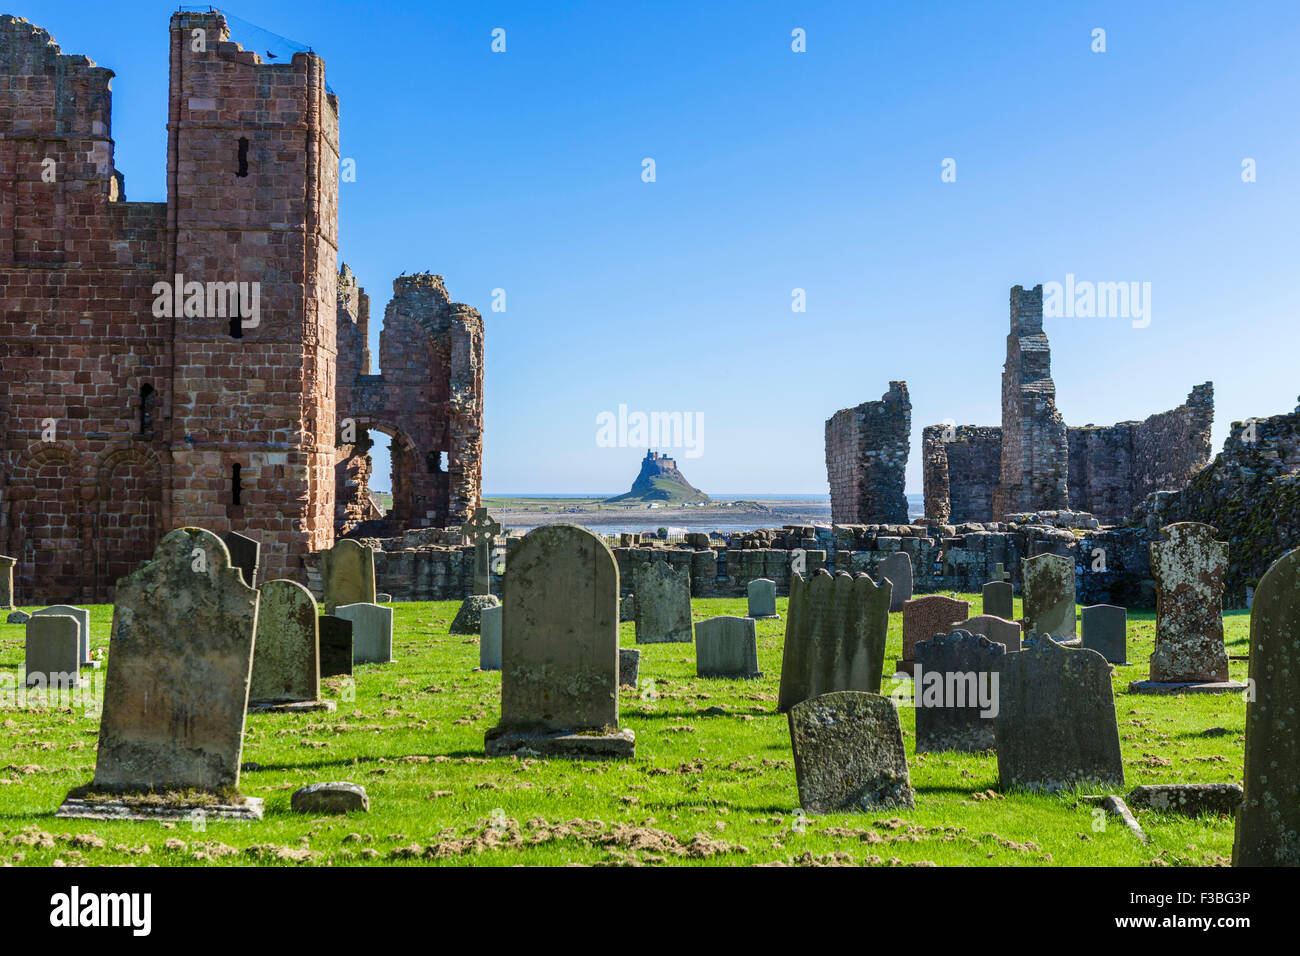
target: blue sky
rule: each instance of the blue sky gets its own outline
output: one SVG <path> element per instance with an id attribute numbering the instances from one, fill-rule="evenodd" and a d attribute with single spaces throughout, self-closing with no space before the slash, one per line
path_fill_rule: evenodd
<path id="1" fill-rule="evenodd" d="M 1127 318 L 1047 319 L 1059 407 L 1070 425 L 1138 419 L 1181 403 L 1195 383 L 1216 383 L 1216 452 L 1231 422 L 1295 407 L 1300 140 L 1295 111 L 1300 75 L 1300 6 L 1290 3 L 880 4 L 839 3 L 625 4 L 240 2 L 230 13 L 316 49 L 340 98 L 342 155 L 356 159 L 358 181 L 341 186 L 342 255 L 370 292 L 377 320 L 402 270 L 442 273 L 453 299 L 479 307 L 486 321 L 485 492 L 615 492 L 630 486 L 644 448 L 599 446 L 596 416 L 618 409 L 684 412 L 703 420 L 699 457 L 677 457 L 689 480 L 708 492 L 826 492 L 823 423 L 835 410 L 882 396 L 892 378 L 908 381 L 914 409 L 908 492 L 920 492 L 919 430 L 932 422 L 998 424 L 1010 285 L 1079 279 L 1151 282 L 1151 325 L 1136 329 Z M 105 18 L 103 4 L 63 0 L 10 8 L 51 31 L 65 53 L 82 53 L 115 71 L 113 133 L 130 200 L 164 199 L 168 5 L 124 1 Z M 792 29 L 806 30 L 807 53 L 791 52 Z M 1258 181 L 1242 183 L 1242 159 L 1255 159 Z M 491 52 L 492 29 L 506 30 L 506 53 Z M 806 313 L 791 312 L 792 289 L 805 289 Z M 956 182 L 940 181 L 944 159 L 956 160 Z M 506 312 L 490 311 L 495 288 L 506 290 Z M 1094 28 L 1106 30 L 1106 53 L 1092 52 Z M 656 182 L 642 182 L 643 158 L 655 159 Z"/>

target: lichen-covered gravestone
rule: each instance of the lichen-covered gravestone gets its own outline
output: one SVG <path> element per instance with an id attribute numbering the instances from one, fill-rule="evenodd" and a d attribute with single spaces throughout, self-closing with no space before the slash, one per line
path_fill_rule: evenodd
<path id="1" fill-rule="evenodd" d="M 1019 622 L 1005 619 L 988 614 L 981 614 L 958 623 L 953 629 L 985 636 L 990 640 L 1004 646 L 1007 653 L 1014 653 L 1022 650 L 1022 628 Z"/>
<path id="2" fill-rule="evenodd" d="M 1008 581 L 1009 576 L 1001 563 L 997 563 L 993 575 L 993 580 L 984 585 L 982 591 L 982 610 L 984 614 L 1008 620 L 1014 619 L 1014 594 L 1012 584 Z"/>
<path id="3" fill-rule="evenodd" d="M 79 622 L 71 615 L 33 615 L 26 624 L 25 639 L 25 686 L 55 689 L 70 689 L 80 684 Z"/>
<path id="4" fill-rule="evenodd" d="M 665 561 L 651 561 L 636 566 L 633 571 L 633 582 L 635 598 L 635 639 L 637 643 L 690 642 L 692 637 L 689 572 L 684 568 L 679 571 L 673 570 Z"/>
<path id="5" fill-rule="evenodd" d="M 747 608 L 749 617 L 757 619 L 777 617 L 776 604 L 776 587 L 773 580 L 765 578 L 753 579 L 748 585 L 747 590 L 748 603 Z"/>
<path id="6" fill-rule="evenodd" d="M 944 751 L 981 752 L 995 747 L 994 717 L 997 711 L 1000 666 L 1007 652 L 1006 647 L 983 636 L 960 630 L 939 635 L 917 644 L 914 695 L 916 742 L 916 752 Z"/>
<path id="7" fill-rule="evenodd" d="M 698 622 L 695 626 L 695 640 L 698 677 L 722 677 L 757 678 L 762 676 L 758 669 L 755 620 L 747 617 L 721 616 Z"/>
<path id="8" fill-rule="evenodd" d="M 352 675 L 354 654 L 352 637 L 353 625 L 351 621 L 332 615 L 322 615 L 319 621 L 319 637 L 320 669 L 322 677 Z"/>
<path id="9" fill-rule="evenodd" d="M 77 619 L 79 626 L 79 654 L 81 667 L 93 667 L 97 665 L 90 656 L 89 636 L 90 624 L 90 617 L 89 610 L 67 605 L 55 605 L 35 611 L 32 616 L 51 615 L 68 615 Z"/>
<path id="10" fill-rule="evenodd" d="M 914 804 L 898 711 L 892 699 L 870 693 L 840 690 L 801 701 L 791 709 L 788 716 L 797 785 L 801 808 L 808 812 L 823 813 L 845 810 L 873 810 L 889 808 L 912 808 Z"/>
<path id="11" fill-rule="evenodd" d="M 1086 783 L 1123 786 L 1124 776 L 1109 665 L 1097 651 L 1063 646 L 1043 636 L 1035 646 L 1007 656 L 1002 663 L 998 709 L 995 726 L 999 778 L 1001 789 L 1021 788 L 1037 791 L 1058 791 Z"/>
<path id="12" fill-rule="evenodd" d="M 478 507 L 472 517 L 462 525 L 461 530 L 474 549 L 474 570 L 472 592 L 462 603 L 449 629 L 451 634 L 479 634 L 482 626 L 482 613 L 486 608 L 500 606 L 500 600 L 491 594 L 491 545 L 503 527 L 490 517 L 486 508 Z"/>
<path id="13" fill-rule="evenodd" d="M 818 569 L 806 583 L 801 574 L 792 573 L 786 624 L 778 705 L 778 712 L 787 712 L 800 701 L 835 691 L 848 690 L 877 693 L 881 685 L 885 644 L 887 637 L 891 584 L 886 581 L 877 585 L 866 573 L 853 577 L 845 571 L 832 576 L 825 569 Z"/>
<path id="14" fill-rule="evenodd" d="M 896 662 L 896 671 L 911 674 L 914 668 L 916 644 L 939 634 L 949 633 L 957 623 L 969 618 L 970 607 L 969 602 L 938 595 L 928 595 L 905 602 L 902 611 L 902 625 L 903 657 Z"/>
<path id="15" fill-rule="evenodd" d="M 307 588 L 292 580 L 278 579 L 267 582 L 261 587 L 249 697 L 251 707 L 258 709 L 282 709 L 292 711 L 333 710 L 335 705 L 320 698 L 319 621 L 316 602 Z"/>
<path id="16" fill-rule="evenodd" d="M 901 611 L 905 603 L 913 597 L 913 568 L 910 554 L 901 551 L 890 554 L 880 565 L 879 576 L 892 584 L 890 612 Z"/>
<path id="17" fill-rule="evenodd" d="M 117 583 L 94 783 L 97 790 L 119 792 L 207 791 L 227 794 L 237 789 L 260 594 L 245 584 L 220 538 L 200 528 L 181 528 L 163 537 L 151 561 Z M 208 815 L 230 814 L 260 817 L 260 801 L 249 798 L 232 805 L 202 807 Z M 103 804 L 77 801 L 70 796 L 60 815 L 97 815 L 107 812 Z M 165 809 L 173 814 L 183 809 L 174 803 Z"/>
<path id="18" fill-rule="evenodd" d="M 499 606 L 483 608 L 480 617 L 480 638 L 479 669 L 485 671 L 493 670 L 500 671 L 502 664 L 502 626 L 503 608 Z"/>
<path id="19" fill-rule="evenodd" d="M 641 650 L 632 648 L 619 648 L 619 680 L 620 686 L 630 686 L 636 688 L 638 681 Z"/>
<path id="20" fill-rule="evenodd" d="M 1081 613 L 1082 623 L 1082 646 L 1097 651 L 1110 663 L 1120 665 L 1127 664 L 1126 636 L 1127 622 L 1127 613 L 1124 607 L 1109 605 L 1093 605 L 1083 608 Z"/>
<path id="21" fill-rule="evenodd" d="M 1041 554 L 1022 561 L 1021 568 L 1024 616 L 1028 624 L 1030 636 L 1035 637 L 1045 634 L 1060 642 L 1074 639 L 1076 635 L 1075 578 L 1075 564 L 1070 558 L 1053 554 Z"/>
<path id="22" fill-rule="evenodd" d="M 504 579 L 501 719 L 486 735 L 485 748 L 489 757 L 528 752 L 544 755 L 591 759 L 634 757 L 635 734 L 619 727 L 618 568 L 613 553 L 603 539 L 584 528 L 566 523 L 540 527 L 526 534 L 513 553 Z"/>
<path id="23" fill-rule="evenodd" d="M 335 616 L 352 621 L 353 664 L 393 662 L 392 650 L 393 640 L 393 608 L 374 604 L 358 603 L 335 608 Z"/>
<path id="24" fill-rule="evenodd" d="M 349 539 L 337 541 L 333 548 L 321 552 L 322 588 L 326 613 L 332 615 L 338 606 L 352 604 L 374 604 L 376 600 L 374 553 L 372 548 Z"/>
<path id="25" fill-rule="evenodd" d="M 1292 550 L 1275 562 L 1258 582 L 1251 611 L 1250 656 L 1249 670 L 1254 692 L 1246 707 L 1244 795 L 1237 817 L 1232 861 L 1234 866 L 1300 866 L 1300 736 L 1296 709 L 1300 708 L 1300 550 Z"/>

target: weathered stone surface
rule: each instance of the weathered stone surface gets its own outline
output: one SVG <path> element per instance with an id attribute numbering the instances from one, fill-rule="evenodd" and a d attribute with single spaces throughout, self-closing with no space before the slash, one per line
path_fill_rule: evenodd
<path id="1" fill-rule="evenodd" d="M 887 581 L 877 585 L 866 573 L 853 577 L 844 571 L 832 576 L 822 568 L 806 582 L 799 573 L 792 576 L 786 623 L 778 711 L 785 712 L 803 700 L 836 691 L 852 690 L 876 693 L 880 690 L 887 633 L 891 586 Z"/>
<path id="2" fill-rule="evenodd" d="M 633 732 L 619 730 L 618 568 L 613 554 L 602 538 L 579 526 L 556 524 L 533 529 L 511 553 L 504 584 L 502 698 L 501 722 L 487 733 L 485 742 L 488 755 L 501 755 L 528 750 L 555 755 L 596 758 L 633 756 Z"/>
<path id="3" fill-rule="evenodd" d="M 261 586 L 249 697 L 250 703 L 272 703 L 317 700 L 320 694 L 319 638 L 317 604 L 308 589 L 292 580 L 276 579 Z"/>
<path id="4" fill-rule="evenodd" d="M 698 622 L 695 626 L 695 640 L 698 677 L 728 677 L 751 678 L 762 676 L 758 669 L 755 620 L 747 617 L 721 616 Z"/>
<path id="5" fill-rule="evenodd" d="M 911 555 L 904 551 L 900 551 L 887 556 L 881 564 L 879 573 L 882 578 L 889 581 L 892 586 L 892 593 L 890 607 L 891 612 L 901 611 L 906 601 L 911 600 L 913 593 L 913 573 Z"/>
<path id="6" fill-rule="evenodd" d="M 260 544 L 256 540 L 233 531 L 226 531 L 221 536 L 231 556 L 232 565 L 241 571 L 245 583 L 251 587 L 257 587 L 257 573 L 260 556 Z"/>
<path id="7" fill-rule="evenodd" d="M 294 812 L 306 814 L 343 814 L 351 812 L 367 812 L 371 809 L 367 793 L 363 786 L 348 782 L 323 782 L 308 785 L 294 792 L 291 797 L 291 808 Z"/>
<path id="8" fill-rule="evenodd" d="M 1086 781 L 1122 787 L 1124 776 L 1109 666 L 1097 651 L 1064 647 L 1049 638 L 1041 638 L 1035 646 L 1007 656 L 1002 663 L 998 712 L 995 725 L 1000 787 L 1047 791 L 1069 789 Z"/>
<path id="9" fill-rule="evenodd" d="M 31 615 L 21 610 L 12 610 L 6 618 L 6 623 L 15 624 L 22 624 L 30 620 Z"/>
<path id="10" fill-rule="evenodd" d="M 910 808 L 914 806 L 899 716 L 893 700 L 872 693 L 838 691 L 803 700 L 792 707 L 788 716 L 796 777 L 801 806 L 806 812 L 823 813 L 844 810 L 873 810 L 895 807 Z"/>
<path id="11" fill-rule="evenodd" d="M 1227 568 L 1228 548 L 1225 542 L 1215 540 L 1216 530 L 1210 526 L 1193 522 L 1183 522 L 1164 527 L 1165 540 L 1151 543 L 1151 566 L 1157 589 L 1156 647 L 1150 659 L 1150 680 L 1157 682 L 1215 682 L 1229 680 L 1229 671 L 1224 638 L 1222 612 L 1223 583 Z"/>
<path id="12" fill-rule="evenodd" d="M 465 597 L 448 631 L 453 634 L 479 634 L 481 629 L 481 616 L 484 609 L 500 606 L 500 601 L 496 596 L 489 594 L 475 594 Z"/>
<path id="13" fill-rule="evenodd" d="M 1127 624 L 1127 612 L 1125 608 L 1111 605 L 1092 605 L 1082 609 L 1082 646 L 1097 651 L 1111 664 L 1127 664 L 1126 636 Z"/>
<path id="14" fill-rule="evenodd" d="M 1058 642 L 1076 637 L 1075 568 L 1073 560 L 1054 554 L 1042 554 L 1023 560 L 1021 566 L 1024 616 L 1030 636 L 1048 635 Z"/>
<path id="15" fill-rule="evenodd" d="M 981 752 L 995 747 L 994 719 L 996 715 L 999 689 L 999 670 L 1008 648 L 983 636 L 959 630 L 917 643 L 914 697 L 917 752 L 944 751 Z"/>
<path id="16" fill-rule="evenodd" d="M 1129 794 L 1128 803 L 1135 809 L 1166 811 L 1192 816 L 1208 814 L 1234 814 L 1243 800 L 1243 787 L 1238 783 L 1182 783 L 1176 784 L 1139 786 Z"/>
<path id="17" fill-rule="evenodd" d="M 635 638 L 637 643 L 688 642 L 692 641 L 692 628 L 689 573 L 686 569 L 674 570 L 664 561 L 652 561 L 639 566 L 632 572 L 635 597 Z"/>
<path id="18" fill-rule="evenodd" d="M 333 615 L 352 622 L 353 664 L 380 663 L 392 663 L 393 608 L 372 604 L 359 603 L 337 607 Z"/>
<path id="19" fill-rule="evenodd" d="M 236 788 L 238 781 L 259 595 L 231 565 L 225 544 L 211 532 L 185 527 L 165 535 L 150 562 L 117 583 L 94 786 L 117 791 Z"/>
<path id="20" fill-rule="evenodd" d="M 1022 650 L 1022 628 L 1019 622 L 1005 619 L 986 613 L 970 618 L 955 625 L 954 629 L 984 636 L 996 643 L 1003 645 L 1008 654 Z"/>
<path id="21" fill-rule="evenodd" d="M 1300 700 L 1300 550 L 1291 550 L 1271 566 L 1257 585 L 1251 612 L 1250 675 L 1256 693 L 1247 703 L 1243 801 L 1237 816 L 1233 855 L 1233 866 L 1300 866 L 1300 736 L 1297 732 L 1297 704 Z"/>
<path id="22" fill-rule="evenodd" d="M 620 622 L 635 621 L 635 595 L 628 595 L 620 598 L 619 613 L 619 618 Z"/>
<path id="23" fill-rule="evenodd" d="M 897 671 L 910 672 L 915 661 L 915 647 L 918 642 L 929 639 L 937 634 L 949 633 L 958 622 L 968 619 L 970 608 L 969 602 L 938 595 L 928 595 L 905 602 L 902 613 L 903 656 L 897 663 Z"/>
<path id="24" fill-rule="evenodd" d="M 35 615 L 27 622 L 25 638 L 25 685 L 49 688 L 70 688 L 78 685 L 80 670 L 79 647 L 79 621 L 70 615 Z"/>
<path id="25" fill-rule="evenodd" d="M 328 677 L 352 674 L 354 656 L 352 635 L 353 631 L 353 621 L 331 615 L 323 615 L 319 621 L 319 642 L 320 672 L 322 677 Z"/>
<path id="26" fill-rule="evenodd" d="M 619 655 L 619 686 L 627 686 L 636 687 L 638 683 L 641 651 L 633 648 L 620 648 Z"/>
<path id="27" fill-rule="evenodd" d="M 480 615 L 480 659 L 479 666 L 481 670 L 502 670 L 502 628 L 503 610 L 500 604 L 483 608 Z"/>
<path id="28" fill-rule="evenodd" d="M 911 407 L 906 382 L 893 380 L 881 400 L 838 411 L 825 423 L 825 454 L 832 509 L 832 521 L 836 524 L 868 523 L 875 522 L 904 524 L 909 520 L 904 478 L 909 450 Z"/>
<path id="29" fill-rule="evenodd" d="M 56 605 L 34 611 L 32 616 L 52 614 L 73 616 L 78 622 L 80 664 L 87 666 L 93 663 L 90 654 L 89 636 L 90 628 L 90 615 L 89 610 L 67 605 Z"/>
<path id="30" fill-rule="evenodd" d="M 0 610 L 12 609 L 14 605 L 13 569 L 16 563 L 16 558 L 0 555 Z"/>
<path id="31" fill-rule="evenodd" d="M 477 596 L 491 595 L 491 546 L 494 538 L 502 532 L 502 526 L 491 518 L 486 508 L 478 507 L 471 518 L 461 526 L 461 530 L 470 544 L 474 546 L 474 571 L 473 594 Z M 475 630 L 452 633 L 476 633 L 478 623 L 476 619 Z"/>
<path id="32" fill-rule="evenodd" d="M 1009 620 L 1014 619 L 1014 592 L 1011 583 L 1004 581 L 995 581 L 983 585 L 982 592 L 982 608 L 984 614 L 990 615 Z"/>
<path id="33" fill-rule="evenodd" d="M 350 539 L 344 539 L 337 542 L 332 549 L 321 552 L 322 585 L 326 614 L 334 614 L 337 606 L 353 604 L 374 604 L 376 600 L 374 553 L 372 548 Z"/>
<path id="34" fill-rule="evenodd" d="M 748 616 L 756 619 L 777 617 L 776 602 L 776 587 L 774 581 L 766 578 L 758 578 L 749 582 L 747 590 L 748 604 Z"/>

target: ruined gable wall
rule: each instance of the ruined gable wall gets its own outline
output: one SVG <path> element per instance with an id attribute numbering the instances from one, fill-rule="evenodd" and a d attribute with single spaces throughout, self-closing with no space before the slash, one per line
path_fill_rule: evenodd
<path id="1" fill-rule="evenodd" d="M 894 381 L 879 402 L 867 402 L 853 408 L 841 410 L 827 420 L 825 429 L 827 474 L 831 490 L 832 520 L 836 522 L 907 522 L 908 516 L 904 479 L 909 447 L 911 408 L 906 382 Z"/>
<path id="2" fill-rule="evenodd" d="M 951 429 L 952 440 L 944 441 L 944 436 L 949 433 L 949 425 L 927 426 L 923 433 L 923 443 L 926 449 L 924 477 L 925 485 L 926 517 L 953 523 L 992 521 L 993 501 L 999 484 L 1002 439 L 1001 428 L 963 425 Z"/>

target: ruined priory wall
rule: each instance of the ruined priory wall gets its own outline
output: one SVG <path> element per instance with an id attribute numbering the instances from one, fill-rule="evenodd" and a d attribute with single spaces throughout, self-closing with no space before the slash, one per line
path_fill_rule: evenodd
<path id="1" fill-rule="evenodd" d="M 993 520 L 993 504 L 999 483 L 1002 439 L 1001 428 L 965 425 L 955 426 L 936 425 L 927 427 L 923 432 L 926 517 L 954 524 L 966 522 L 987 522 Z"/>
<path id="2" fill-rule="evenodd" d="M 837 522 L 879 521 L 884 522 L 906 522 L 908 515 L 904 484 L 910 437 L 911 407 L 905 382 L 895 380 L 879 402 L 867 402 L 853 408 L 841 410 L 827 420 L 825 430 L 827 475 L 831 493 L 833 520 Z"/>

